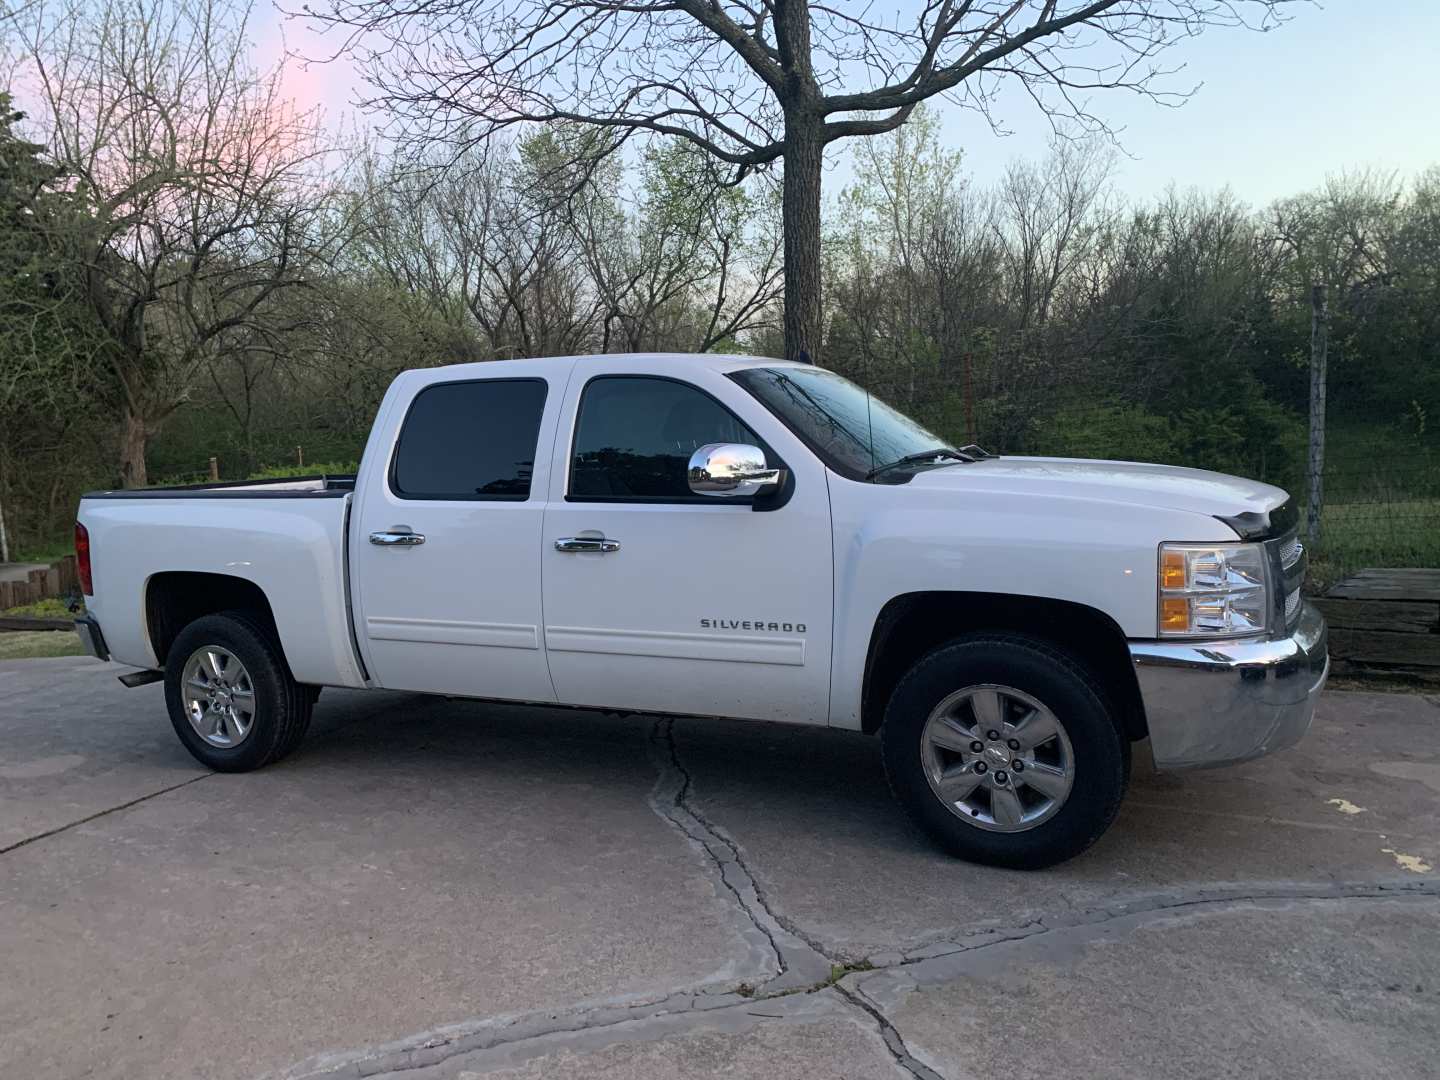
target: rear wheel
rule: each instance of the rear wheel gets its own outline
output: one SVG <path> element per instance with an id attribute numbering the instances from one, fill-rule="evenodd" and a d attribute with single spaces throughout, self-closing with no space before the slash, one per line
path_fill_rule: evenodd
<path id="1" fill-rule="evenodd" d="M 1130 748 L 1099 685 L 1078 661 L 1043 640 L 1016 635 L 978 634 L 958 639 L 922 657 L 900 682 L 888 703 L 882 734 L 884 761 L 892 789 L 913 820 L 946 850 L 971 861 L 1022 869 L 1046 867 L 1074 856 L 1098 839 L 1116 815 L 1128 780 Z"/>
<path id="2" fill-rule="evenodd" d="M 166 666 L 165 689 L 168 710 L 177 735 L 194 757 L 209 768 L 226 772 L 248 771 L 282 758 L 297 746 L 309 724 L 314 698 L 310 688 L 296 684 L 279 648 L 264 626 L 246 612 L 234 611 L 201 617 L 181 631 L 169 650 Z"/>

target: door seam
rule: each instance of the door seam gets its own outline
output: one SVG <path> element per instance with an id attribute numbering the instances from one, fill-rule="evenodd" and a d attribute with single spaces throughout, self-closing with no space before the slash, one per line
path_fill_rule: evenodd
<path id="1" fill-rule="evenodd" d="M 551 447 L 549 453 L 549 468 L 546 480 L 547 486 L 541 511 L 539 579 L 539 640 L 548 678 L 551 685 L 552 698 L 557 704 L 562 704 L 554 678 L 550 660 L 550 651 L 545 641 L 547 624 L 546 611 L 546 576 L 549 563 L 549 555 L 546 545 L 549 525 L 548 521 L 554 487 L 558 475 L 563 483 L 567 483 L 566 470 L 557 469 L 557 458 L 562 423 L 568 407 L 570 388 L 578 361 L 572 362 L 566 374 L 564 388 L 559 396 Z"/>

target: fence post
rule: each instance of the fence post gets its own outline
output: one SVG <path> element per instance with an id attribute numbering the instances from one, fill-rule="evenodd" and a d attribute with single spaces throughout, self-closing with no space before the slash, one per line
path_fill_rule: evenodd
<path id="1" fill-rule="evenodd" d="M 209 480 L 212 482 L 219 482 L 218 458 L 214 456 L 210 456 L 208 464 L 209 472 Z"/>
<path id="2" fill-rule="evenodd" d="M 974 444 L 978 442 L 974 421 L 972 375 L 972 353 L 968 351 L 963 354 L 963 404 L 967 443 Z"/>
<path id="3" fill-rule="evenodd" d="M 1321 515 L 1323 507 L 1323 485 L 1328 337 L 1328 309 L 1326 284 L 1321 283 L 1312 285 L 1311 296 L 1312 314 L 1309 414 L 1309 441 L 1307 462 L 1308 499 L 1307 518 L 1307 537 L 1312 545 L 1319 541 L 1321 530 Z"/>
<path id="4" fill-rule="evenodd" d="M 304 465 L 303 447 L 297 445 L 295 449 L 296 453 L 298 467 L 303 467 Z"/>

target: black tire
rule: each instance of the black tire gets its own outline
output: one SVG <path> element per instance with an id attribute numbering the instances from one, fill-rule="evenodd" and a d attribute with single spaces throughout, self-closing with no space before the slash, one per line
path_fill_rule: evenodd
<path id="1" fill-rule="evenodd" d="M 888 702 L 881 732 L 884 765 L 891 790 L 912 820 L 943 849 L 968 861 L 1016 869 L 1041 869 L 1072 858 L 1093 844 L 1113 822 L 1124 795 L 1130 772 L 1130 745 L 1100 684 L 1083 664 L 1046 640 L 1010 633 L 977 633 L 958 638 L 921 658 L 900 681 Z M 982 683 L 1013 687 L 1043 704 L 1063 726 L 1073 755 L 1073 778 L 1068 794 L 1053 815 L 1022 832 L 987 831 L 954 811 L 931 787 L 925 764 L 924 731 L 931 714 L 951 694 Z"/>
<path id="2" fill-rule="evenodd" d="M 303 738 L 311 718 L 315 695 L 310 687 L 295 683 L 279 647 L 265 626 L 247 611 L 229 611 L 199 618 L 184 628 L 169 648 L 165 671 L 165 697 L 173 728 L 183 744 L 200 763 L 219 772 L 242 772 L 254 770 L 288 755 Z M 233 747 L 218 747 L 206 741 L 191 725 L 182 696 L 181 680 L 185 666 L 192 654 L 206 646 L 218 646 L 231 652 L 245 667 L 253 687 L 256 707 L 252 726 L 247 735 Z"/>

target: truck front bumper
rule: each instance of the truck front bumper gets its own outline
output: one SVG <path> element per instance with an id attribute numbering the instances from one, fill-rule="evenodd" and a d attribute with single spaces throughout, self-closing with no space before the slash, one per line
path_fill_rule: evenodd
<path id="1" fill-rule="evenodd" d="M 1152 753 L 1157 769 L 1171 770 L 1221 765 L 1245 761 L 1295 744 L 1309 728 L 1317 699 L 1328 674 L 1327 629 L 1321 614 L 1308 603 L 1303 603 L 1293 630 L 1286 637 L 1260 641 L 1131 641 L 1130 646 L 1148 725 Z"/>

